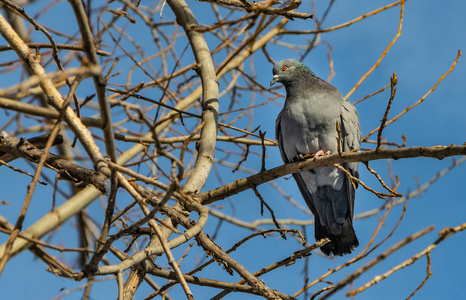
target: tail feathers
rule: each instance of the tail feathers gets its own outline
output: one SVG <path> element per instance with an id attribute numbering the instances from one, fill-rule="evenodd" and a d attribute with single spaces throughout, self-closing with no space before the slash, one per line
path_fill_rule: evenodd
<path id="1" fill-rule="evenodd" d="M 359 243 L 354 230 L 353 227 L 351 218 L 347 218 L 342 226 L 342 230 L 340 235 L 334 235 L 330 233 L 326 226 L 322 226 L 316 217 L 315 224 L 315 236 L 317 241 L 325 238 L 329 238 L 330 242 L 325 245 L 321 247 L 321 251 L 328 256 L 331 253 L 336 256 L 340 256 L 351 253 L 351 251 L 359 245 Z"/>

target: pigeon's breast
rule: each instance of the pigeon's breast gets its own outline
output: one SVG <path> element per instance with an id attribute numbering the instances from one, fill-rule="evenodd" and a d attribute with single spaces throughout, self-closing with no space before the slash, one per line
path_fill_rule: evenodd
<path id="1" fill-rule="evenodd" d="M 320 150 L 325 152 L 330 151 L 335 154 L 337 148 L 337 144 L 336 140 L 337 136 L 335 123 L 337 118 L 321 118 L 306 111 L 306 107 L 300 107 L 284 109 L 282 112 L 280 124 L 284 150 L 288 157 L 296 157 L 300 154 L 302 155 L 315 153 Z"/>

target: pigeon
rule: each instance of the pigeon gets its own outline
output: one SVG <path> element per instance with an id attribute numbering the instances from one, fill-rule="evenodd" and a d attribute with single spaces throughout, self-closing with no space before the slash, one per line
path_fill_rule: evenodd
<path id="1" fill-rule="evenodd" d="M 333 86 L 324 80 L 318 77 L 304 64 L 294 59 L 285 59 L 275 64 L 273 68 L 273 78 L 270 85 L 280 82 L 285 87 L 286 93 L 285 104 L 276 121 L 276 137 L 282 158 L 285 163 L 295 162 L 310 156 L 317 157 L 321 155 L 338 153 L 338 139 L 340 135 L 340 148 L 342 152 L 358 151 L 361 143 L 361 134 L 358 115 L 354 106 L 342 97 L 341 93 Z M 329 237 L 330 242 L 321 247 L 321 251 L 328 256 L 331 254 L 341 256 L 350 253 L 359 243 L 352 225 L 356 183 L 345 172 L 332 166 L 324 166 L 293 174 L 294 178 L 305 201 L 315 218 L 315 237 L 317 241 Z M 358 162 L 340 164 L 345 170 L 354 177 L 359 178 Z M 341 131 L 338 135 L 337 122 Z"/>

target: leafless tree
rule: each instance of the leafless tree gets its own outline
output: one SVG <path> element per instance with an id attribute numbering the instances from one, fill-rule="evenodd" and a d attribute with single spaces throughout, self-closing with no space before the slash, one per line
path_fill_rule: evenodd
<path id="1" fill-rule="evenodd" d="M 420 194 L 445 173 L 463 162 L 462 158 L 410 193 L 403 195 L 398 191 L 398 178 L 384 178 L 368 165 L 373 160 L 425 157 L 438 159 L 465 154 L 466 146 L 405 147 L 405 143 L 383 140 L 383 130 L 423 101 L 454 68 L 461 52 L 434 86 L 420 99 L 393 118 L 388 118 L 391 103 L 396 97 L 397 78 L 395 73 L 384 87 L 354 103 L 371 100 L 373 96 L 388 91 L 386 108 L 374 130 L 364 133 L 361 152 L 340 153 L 266 169 L 267 155 L 277 144 L 270 135 L 253 126 L 258 109 L 281 102 L 283 91 L 263 85 L 256 70 L 256 63 L 270 62 L 270 70 L 277 51 L 294 51 L 302 60 L 320 45 L 323 36 L 389 10 L 399 10 L 398 31 L 378 60 L 345 97 L 349 98 L 379 65 L 401 34 L 405 1 L 397 1 L 330 28 L 322 25 L 335 3 L 331 1 L 323 13 L 313 15 L 302 11 L 300 0 L 251 2 L 247 0 L 165 1 L 56 1 L 1 1 L 0 31 L 6 43 L 0 46 L 2 85 L 0 91 L 1 123 L 0 152 L 1 176 L 21 171 L 27 192 L 19 215 L 0 216 L 0 228 L 8 239 L 0 247 L 0 275 L 11 257 L 30 251 L 56 275 L 87 283 L 82 286 L 85 300 L 91 293 L 91 287 L 101 279 L 117 280 L 117 287 L 111 296 L 130 300 L 143 285 L 148 299 L 160 296 L 169 299 L 181 287 L 188 300 L 197 296 L 192 287 L 202 286 L 213 291 L 214 299 L 219 299 L 232 292 L 258 295 L 268 299 L 292 299 L 301 295 L 326 298 L 349 285 L 348 296 L 354 296 L 422 257 L 426 257 L 428 266 L 424 281 L 413 289 L 413 295 L 430 276 L 431 251 L 448 237 L 465 229 L 466 224 L 443 230 L 432 244 L 401 264 L 393 261 L 391 269 L 358 288 L 351 287 L 354 280 L 404 246 L 432 231 L 433 227 L 410 233 L 401 241 L 389 240 L 405 213 L 387 235 L 381 238 L 380 230 L 392 208 Z M 288 266 L 295 263 L 307 270 L 319 256 L 318 247 L 329 241 L 312 242 L 302 232 L 312 227 L 313 220 L 276 219 L 270 199 L 259 194 L 258 185 L 268 184 L 297 210 L 308 210 L 287 195 L 274 179 L 315 167 L 356 161 L 366 167 L 380 184 L 370 186 L 358 181 L 369 194 L 384 200 L 378 208 L 359 213 L 356 218 L 381 217 L 369 242 L 362 246 L 341 265 L 318 274 L 304 274 L 303 288 L 290 294 L 268 284 L 259 277 L 270 272 L 278 276 Z M 280 237 L 283 242 L 302 245 L 298 251 L 288 249 L 287 257 L 269 264 L 248 266 L 231 254 L 249 241 L 268 236 Z M 27 228 L 22 227 L 38 184 L 47 184 L 52 208 Z M 229 197 L 241 197 L 248 189 L 251 200 L 259 202 L 258 220 L 250 222 L 231 214 Z M 42 239 L 71 225 L 74 233 L 57 246 Z M 315 29 L 291 30 L 286 26 L 298 20 L 313 24 Z M 90 212 L 86 207 L 100 198 L 101 212 Z M 241 279 L 228 281 L 212 275 L 226 272 Z M 251 232 L 240 240 L 229 233 L 244 229 Z M 288 39 L 296 36 L 308 39 L 299 46 Z M 70 257 L 78 253 L 79 265 L 70 265 Z M 330 48 L 328 59 L 331 79 L 334 74 Z M 257 171 L 244 166 L 251 160 L 256 161 Z M 18 160 L 26 160 L 30 165 L 13 167 Z M 57 258 L 49 252 L 72 252 Z M 28 2 L 37 2 L 32 13 L 28 9 Z M 337 281 L 328 279 L 335 273 L 342 274 Z M 351 273 L 346 267 L 359 263 Z M 275 117 L 265 119 L 272 124 Z"/>

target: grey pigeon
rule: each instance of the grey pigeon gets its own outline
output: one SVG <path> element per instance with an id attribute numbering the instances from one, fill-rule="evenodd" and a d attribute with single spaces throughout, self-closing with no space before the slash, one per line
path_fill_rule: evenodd
<path id="1" fill-rule="evenodd" d="M 345 100 L 337 89 L 325 81 L 316 76 L 309 68 L 302 63 L 293 59 L 285 59 L 275 64 L 273 68 L 273 79 L 270 84 L 282 83 L 286 90 L 286 100 L 283 109 L 278 116 L 276 122 L 276 137 L 283 161 L 287 163 L 302 159 L 307 155 L 320 155 L 325 152 L 333 154 L 338 153 L 338 136 L 336 125 L 338 121 L 341 131 L 341 151 L 346 152 L 353 150 L 359 150 L 361 135 L 358 115 L 356 109 L 349 101 Z M 315 235 L 316 241 L 326 237 L 332 241 L 320 248 L 325 255 L 340 255 L 348 254 L 359 245 L 352 223 L 354 206 L 355 190 L 350 179 L 343 171 L 331 166 L 325 166 L 293 174 L 295 180 L 304 199 L 315 218 Z M 359 177 L 358 168 L 358 163 L 345 163 L 341 164 L 352 176 Z"/>

